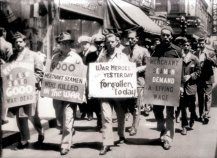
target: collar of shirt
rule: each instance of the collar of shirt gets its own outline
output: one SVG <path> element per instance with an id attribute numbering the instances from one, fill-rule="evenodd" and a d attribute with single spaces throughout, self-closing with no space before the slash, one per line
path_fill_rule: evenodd
<path id="1" fill-rule="evenodd" d="M 115 58 L 119 58 L 118 57 L 117 49 L 115 49 L 113 54 L 111 55 L 109 55 L 109 60 L 113 61 Z"/>
<path id="2" fill-rule="evenodd" d="M 28 49 L 28 48 L 25 47 L 21 52 L 20 51 L 16 60 L 17 61 L 22 61 Z"/>
<path id="3" fill-rule="evenodd" d="M 186 63 L 190 62 L 191 53 L 190 50 L 187 54 L 183 54 L 183 61 Z"/>

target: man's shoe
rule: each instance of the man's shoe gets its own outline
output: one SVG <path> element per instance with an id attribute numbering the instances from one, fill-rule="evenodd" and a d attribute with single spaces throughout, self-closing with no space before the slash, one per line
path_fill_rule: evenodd
<path id="1" fill-rule="evenodd" d="M 118 142 L 120 143 L 118 144 L 124 144 L 126 141 L 125 137 L 120 137 Z"/>
<path id="2" fill-rule="evenodd" d="M 69 149 L 62 148 L 60 152 L 61 155 L 65 155 L 68 154 L 69 150 Z"/>
<path id="3" fill-rule="evenodd" d="M 103 147 L 100 152 L 99 155 L 105 155 L 108 151 L 112 150 L 109 148 L 111 147 L 106 145 L 104 146 Z"/>
<path id="4" fill-rule="evenodd" d="M 182 135 L 187 135 L 187 129 L 184 127 L 181 132 Z"/>
<path id="5" fill-rule="evenodd" d="M 88 121 L 89 121 L 93 120 L 93 116 L 89 115 L 88 117 Z"/>
<path id="6" fill-rule="evenodd" d="M 209 119 L 208 118 L 204 118 L 202 123 L 204 124 L 208 124 L 209 123 Z"/>
<path id="7" fill-rule="evenodd" d="M 137 131 L 134 127 L 129 133 L 130 136 L 133 136 L 137 134 Z"/>
<path id="8" fill-rule="evenodd" d="M 20 142 L 19 142 L 15 149 L 16 150 L 22 150 L 26 148 L 28 148 L 29 144 L 27 141 L 25 144 L 23 144 Z"/>
<path id="9" fill-rule="evenodd" d="M 163 147 L 165 150 L 169 150 L 172 146 L 172 139 L 170 137 L 166 136 L 164 142 L 163 143 Z"/>

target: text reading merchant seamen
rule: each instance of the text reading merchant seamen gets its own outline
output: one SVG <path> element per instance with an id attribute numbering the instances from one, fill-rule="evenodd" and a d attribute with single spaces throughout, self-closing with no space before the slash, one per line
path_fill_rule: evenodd
<path id="1" fill-rule="evenodd" d="M 155 65 L 159 65 L 164 66 L 162 65 L 169 66 L 177 66 L 179 62 L 179 61 L 170 60 L 158 59 L 150 59 L 150 63 Z"/>
<path id="2" fill-rule="evenodd" d="M 44 78 L 47 79 L 56 80 L 61 81 L 65 81 L 73 83 L 82 84 L 83 83 L 83 79 L 82 78 L 74 77 L 63 75 L 53 74 L 49 73 L 45 73 Z"/>

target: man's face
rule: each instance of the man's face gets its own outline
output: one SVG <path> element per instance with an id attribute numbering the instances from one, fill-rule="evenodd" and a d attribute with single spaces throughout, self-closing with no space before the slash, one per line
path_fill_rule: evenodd
<path id="1" fill-rule="evenodd" d="M 205 47 L 205 41 L 199 41 L 198 46 L 200 49 L 206 48 Z"/>
<path id="2" fill-rule="evenodd" d="M 98 51 L 101 51 L 104 46 L 105 46 L 105 42 L 103 41 L 95 41 L 94 43 Z"/>
<path id="3" fill-rule="evenodd" d="M 89 49 L 90 45 L 90 43 L 85 41 L 83 42 L 80 43 L 80 44 L 83 51 L 87 51 Z"/>
<path id="4" fill-rule="evenodd" d="M 128 38 L 130 46 L 135 46 L 136 45 L 138 41 L 138 37 L 136 36 L 136 32 L 133 32 L 128 34 Z"/>
<path id="5" fill-rule="evenodd" d="M 161 38 L 163 43 L 168 44 L 170 43 L 172 39 L 172 35 L 170 31 L 165 29 L 164 28 L 161 32 Z"/>
<path id="6" fill-rule="evenodd" d="M 190 43 L 189 42 L 185 42 L 183 45 L 183 48 L 185 52 L 188 52 L 190 49 Z"/>
<path id="7" fill-rule="evenodd" d="M 117 45 L 118 43 L 115 36 L 111 36 L 113 37 L 108 37 L 106 43 L 107 49 L 113 51 Z"/>
<path id="8" fill-rule="evenodd" d="M 63 51 L 68 51 L 69 50 L 71 46 L 71 42 L 69 41 L 63 41 L 59 43 L 60 49 Z"/>
<path id="9" fill-rule="evenodd" d="M 18 51 L 22 51 L 25 47 L 26 46 L 26 42 L 21 38 L 17 38 L 15 41 L 15 47 Z"/>

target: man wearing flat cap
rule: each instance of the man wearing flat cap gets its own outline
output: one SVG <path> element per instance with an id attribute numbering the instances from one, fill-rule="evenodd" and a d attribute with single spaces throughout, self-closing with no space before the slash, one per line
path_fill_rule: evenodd
<path id="1" fill-rule="evenodd" d="M 62 100 L 55 100 L 54 98 L 53 103 L 55 107 L 58 107 L 58 116 L 56 117 L 60 117 L 59 120 L 62 125 L 62 132 L 61 147 L 60 154 L 62 155 L 66 155 L 70 151 L 71 145 L 72 137 L 74 133 L 74 127 L 73 129 L 75 117 L 76 113 L 77 103 L 74 103 Z M 83 62 L 81 57 L 71 48 L 72 46 L 73 40 L 71 36 L 72 35 L 67 32 L 62 32 L 59 36 L 60 52 L 56 53 L 52 58 L 52 62 L 57 62 L 61 61 L 62 62 L 69 62 L 72 64 L 79 65 L 83 65 Z"/>
<path id="2" fill-rule="evenodd" d="M 213 69 L 217 66 L 217 61 L 214 49 L 208 47 L 205 43 L 205 37 L 204 39 L 203 37 L 198 39 L 198 49 L 195 53 L 195 54 L 199 59 L 200 64 L 201 68 L 201 74 L 198 80 L 198 93 L 199 113 L 199 121 L 200 121 L 204 124 L 208 124 L 209 120 L 209 116 L 208 116 L 210 109 L 212 101 L 212 86 L 214 82 L 214 73 Z"/>
<path id="3" fill-rule="evenodd" d="M 21 138 L 21 143 L 20 141 L 16 149 L 23 149 L 28 147 L 28 141 L 30 138 L 30 133 L 28 127 L 28 118 L 30 119 L 38 133 L 39 134 L 37 143 L 41 144 L 43 142 L 44 138 L 44 131 L 41 124 L 40 119 L 38 115 L 37 106 L 38 102 L 37 99 L 36 99 L 36 103 L 34 104 L 23 105 L 23 106 L 9 108 L 9 110 L 12 114 L 16 115 L 18 128 L 20 132 Z M 14 54 L 10 57 L 9 62 L 19 61 L 20 62 L 26 62 L 34 64 L 34 70 L 35 78 L 34 78 L 36 85 L 36 89 L 38 93 L 40 78 L 41 80 L 42 76 L 43 63 L 41 62 L 37 53 L 30 50 L 26 46 L 26 37 L 22 34 L 20 32 L 16 32 L 14 36 L 15 43 L 15 47 Z M 38 94 L 36 94 L 36 98 L 37 98 Z"/>
<path id="4" fill-rule="evenodd" d="M 174 120 L 174 107 L 172 106 L 166 106 L 166 118 L 164 117 L 164 113 L 165 105 L 154 105 L 153 110 L 155 117 L 157 121 L 157 128 L 160 132 L 161 130 L 160 138 L 164 149 L 167 150 L 171 148 L 173 139 L 175 133 Z M 152 57 L 161 57 L 176 58 L 180 58 L 182 57 L 181 50 L 180 48 L 176 46 L 171 42 L 172 40 L 173 31 L 171 27 L 170 26 L 166 26 L 161 29 L 161 44 L 157 45 L 155 50 L 152 55 Z M 165 125 L 166 123 L 166 127 Z"/>

